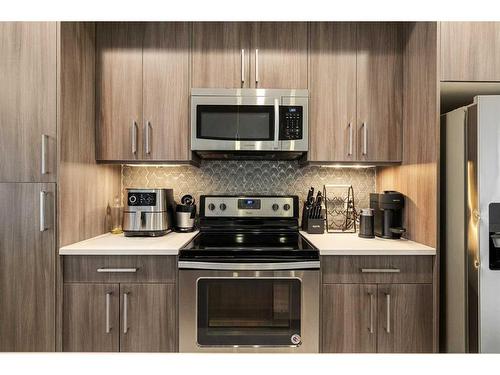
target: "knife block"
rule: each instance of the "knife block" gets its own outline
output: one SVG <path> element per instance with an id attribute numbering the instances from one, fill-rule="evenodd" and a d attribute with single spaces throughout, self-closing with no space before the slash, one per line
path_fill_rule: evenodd
<path id="1" fill-rule="evenodd" d="M 306 226 L 305 227 L 306 232 L 310 234 L 322 234 L 324 233 L 325 225 L 325 221 L 322 217 L 321 219 L 316 219 L 306 218 L 305 221 Z"/>

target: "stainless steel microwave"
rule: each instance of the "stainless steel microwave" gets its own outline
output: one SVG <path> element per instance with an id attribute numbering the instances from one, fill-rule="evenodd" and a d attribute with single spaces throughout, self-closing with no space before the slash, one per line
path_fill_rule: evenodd
<path id="1" fill-rule="evenodd" d="M 191 150 L 200 153 L 205 152 L 242 152 L 246 151 L 257 152 L 290 152 L 303 153 L 308 151 L 308 90 L 254 89 L 192 89 L 191 96 Z"/>

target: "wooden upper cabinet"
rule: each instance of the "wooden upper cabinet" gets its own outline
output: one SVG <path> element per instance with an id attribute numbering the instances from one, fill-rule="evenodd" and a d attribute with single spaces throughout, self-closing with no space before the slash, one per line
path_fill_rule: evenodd
<path id="1" fill-rule="evenodd" d="M 57 26 L 55 22 L 0 22 L 0 161 L 0 182 L 56 182 L 56 177 L 56 38 Z"/>
<path id="2" fill-rule="evenodd" d="M 432 284 L 383 284 L 378 286 L 378 331 L 377 340 L 378 352 L 383 353 L 431 353 L 433 350 L 433 309 L 431 308 L 433 297 L 433 288 Z"/>
<path id="3" fill-rule="evenodd" d="M 440 26 L 441 32 L 441 81 L 500 81 L 500 22 L 441 22 Z"/>
<path id="4" fill-rule="evenodd" d="M 390 162 L 401 161 L 402 157 L 403 75 L 403 35 L 404 29 L 400 23 L 358 23 L 357 42 L 357 117 L 358 159 L 362 161 L 379 162 Z"/>
<path id="5" fill-rule="evenodd" d="M 63 319 L 63 351 L 70 352 L 119 352 L 120 325 L 119 314 L 119 284 L 81 284 L 64 284 L 63 295 L 64 310 Z"/>
<path id="6" fill-rule="evenodd" d="M 229 22 L 197 22 L 193 24 L 193 43 L 192 48 L 193 52 L 192 63 L 192 81 L 191 86 L 195 88 L 233 88 L 250 87 L 249 76 L 249 56 L 251 23 Z"/>
<path id="7" fill-rule="evenodd" d="M 164 23 L 147 23 L 145 27 L 143 54 L 143 129 L 142 133 L 143 143 L 143 158 L 150 160 L 166 160 L 181 161 L 190 159 L 189 144 L 189 119 L 188 121 L 190 88 L 189 75 L 190 53 L 190 28 L 188 23 L 168 22 Z"/>
<path id="8" fill-rule="evenodd" d="M 121 309 L 120 352 L 171 352 L 176 351 L 177 347 L 176 302 L 176 284 L 120 284 L 121 304 Z"/>
<path id="9" fill-rule="evenodd" d="M 310 92 L 309 113 L 310 145 L 308 160 L 313 161 L 351 161 L 356 160 L 357 139 L 356 134 L 356 25 L 352 23 L 312 23 L 310 28 L 309 88 Z"/>
<path id="10" fill-rule="evenodd" d="M 375 353 L 377 350 L 377 285 L 359 284 L 331 284 L 327 285 L 323 285 L 322 308 L 322 340 L 321 351 L 335 353 Z"/>
<path id="11" fill-rule="evenodd" d="M 142 121 L 142 87 L 143 83 L 142 52 L 143 26 L 139 23 L 117 22 L 115 23 L 98 23 L 96 37 L 97 51 L 96 55 L 97 63 L 96 76 L 97 96 L 96 100 L 97 108 L 97 159 L 110 161 L 129 160 L 136 160 L 140 158 L 142 151 L 139 128 Z"/>
<path id="12" fill-rule="evenodd" d="M 252 38 L 250 60 L 250 87 L 265 88 L 290 89 L 308 89 L 308 84 L 307 80 L 308 70 L 307 58 L 308 52 L 308 27 L 307 23 L 297 22 L 262 22 L 253 24 Z"/>

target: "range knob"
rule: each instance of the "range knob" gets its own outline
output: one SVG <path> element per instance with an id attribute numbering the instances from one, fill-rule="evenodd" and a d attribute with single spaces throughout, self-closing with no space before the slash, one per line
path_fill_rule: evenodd
<path id="1" fill-rule="evenodd" d="M 212 203 L 211 203 L 208 205 L 208 209 L 211 211 L 213 211 L 215 209 L 215 205 Z"/>
<path id="2" fill-rule="evenodd" d="M 219 207 L 221 211 L 224 211 L 227 207 L 225 203 L 221 203 Z"/>
<path id="3" fill-rule="evenodd" d="M 272 207 L 273 211 L 277 211 L 279 209 L 279 205 L 275 203 L 275 204 L 272 205 Z"/>
<path id="4" fill-rule="evenodd" d="M 283 207 L 284 210 L 287 211 L 290 209 L 290 205 L 289 204 L 285 204 Z"/>

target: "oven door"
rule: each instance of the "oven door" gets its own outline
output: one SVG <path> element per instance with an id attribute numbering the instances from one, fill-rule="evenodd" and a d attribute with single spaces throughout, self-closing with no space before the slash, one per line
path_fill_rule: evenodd
<path id="1" fill-rule="evenodd" d="M 279 111 L 280 99 L 269 97 L 207 96 L 191 96 L 191 150 L 196 151 L 281 151 L 281 141 L 279 141 Z"/>
<path id="2" fill-rule="evenodd" d="M 179 306 L 179 344 L 181 352 L 319 352 L 319 270 L 261 271 L 237 271 L 187 270 L 181 269 L 179 273 L 180 283 Z"/>

